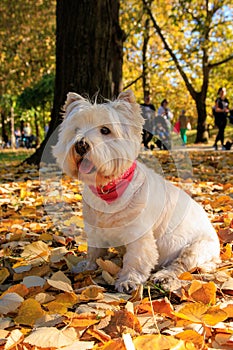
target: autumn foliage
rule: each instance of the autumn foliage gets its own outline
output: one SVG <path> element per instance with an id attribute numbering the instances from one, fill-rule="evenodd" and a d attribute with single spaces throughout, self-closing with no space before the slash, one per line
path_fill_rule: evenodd
<path id="1" fill-rule="evenodd" d="M 16 167 L 2 165 L 0 177 L 0 214 L 2 218 L 0 225 L 1 250 L 0 283 L 0 349 L 16 349 L 20 350 L 45 349 L 81 350 L 90 349 L 106 350 L 177 349 L 181 350 L 208 349 L 232 349 L 233 345 L 233 261 L 232 250 L 233 228 L 233 179 L 232 170 L 233 161 L 231 152 L 189 152 L 192 168 L 183 167 L 185 154 L 181 153 L 172 156 L 165 152 L 154 152 L 154 155 L 142 154 L 141 160 L 156 169 L 159 163 L 165 177 L 177 185 L 182 187 L 205 208 L 220 238 L 222 262 L 214 274 L 202 274 L 199 270 L 185 272 L 179 277 L 183 287 L 172 293 L 148 282 L 145 286 L 140 286 L 130 295 L 115 292 L 114 283 L 122 262 L 121 252 L 112 248 L 106 257 L 97 260 L 98 270 L 89 272 L 72 272 L 73 267 L 85 259 L 87 249 L 83 225 L 81 200 L 82 196 L 82 184 L 65 177 L 58 183 L 51 172 L 49 194 L 43 191 L 37 168 L 20 165 Z M 179 177 L 176 171 L 179 163 Z"/>

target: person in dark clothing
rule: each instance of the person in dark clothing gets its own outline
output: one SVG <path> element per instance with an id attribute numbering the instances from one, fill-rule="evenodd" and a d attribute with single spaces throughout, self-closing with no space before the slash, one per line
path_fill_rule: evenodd
<path id="1" fill-rule="evenodd" d="M 145 120 L 144 128 L 143 129 L 142 140 L 143 144 L 146 149 L 149 149 L 148 143 L 152 140 L 153 136 L 154 121 L 155 115 L 155 109 L 154 105 L 150 102 L 150 97 L 149 93 L 146 93 L 144 96 L 144 102 L 145 103 L 141 104 L 142 112 L 142 114 Z"/>
<path id="2" fill-rule="evenodd" d="M 226 97 L 226 88 L 222 87 L 218 89 L 218 97 L 215 102 L 214 110 L 215 124 L 216 125 L 218 129 L 218 133 L 215 140 L 214 146 L 215 150 L 219 149 L 217 144 L 219 140 L 220 141 L 222 146 L 222 149 L 225 149 L 224 144 L 224 133 L 227 122 L 227 114 L 229 111 L 229 102 L 227 98 Z"/>

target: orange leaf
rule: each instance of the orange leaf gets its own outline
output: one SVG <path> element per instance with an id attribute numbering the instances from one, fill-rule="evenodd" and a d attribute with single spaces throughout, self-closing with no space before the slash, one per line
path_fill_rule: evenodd
<path id="1" fill-rule="evenodd" d="M 178 278 L 181 280 L 185 280 L 189 281 L 194 280 L 194 276 L 189 272 L 183 272 Z"/>
<path id="2" fill-rule="evenodd" d="M 115 338 L 120 336 L 124 332 L 126 328 L 133 330 L 137 333 L 141 333 L 141 326 L 139 321 L 135 315 L 134 315 L 130 312 L 126 310 L 119 310 L 121 311 L 116 311 L 113 316 L 112 316 L 108 326 L 104 328 L 104 331 L 112 337 L 110 338 Z"/>
<path id="3" fill-rule="evenodd" d="M 7 291 L 5 291 L 2 295 L 6 294 L 7 293 L 16 293 L 22 297 L 25 297 L 29 292 L 28 288 L 23 284 L 18 284 L 14 285 L 8 288 Z"/>
<path id="4" fill-rule="evenodd" d="M 192 343 L 196 345 L 200 349 L 202 349 L 205 342 L 204 337 L 200 334 L 197 332 L 193 330 L 186 330 L 182 332 L 177 334 L 176 335 L 175 337 L 182 340 L 191 342 Z"/>
<path id="5" fill-rule="evenodd" d="M 111 340 L 102 346 L 97 348 L 99 349 L 97 350 L 126 350 L 124 343 L 121 339 L 116 339 L 118 340 Z"/>
<path id="6" fill-rule="evenodd" d="M 67 322 L 69 325 L 71 327 L 84 329 L 99 322 L 99 321 L 96 317 L 96 315 L 90 315 L 86 316 L 82 315 L 75 315 L 72 318 L 67 320 Z"/>
<path id="7" fill-rule="evenodd" d="M 232 247 L 230 243 L 227 243 L 221 251 L 221 259 L 224 260 L 229 260 L 232 256 Z"/>
<path id="8" fill-rule="evenodd" d="M 173 307 L 167 298 L 165 297 L 164 299 L 152 301 L 153 302 L 148 301 L 148 298 L 143 299 L 140 304 L 138 304 L 135 308 L 135 312 L 138 314 L 146 313 L 147 312 L 151 314 L 152 314 L 152 308 L 155 313 L 160 314 L 164 316 L 171 317 L 172 319 L 173 315 L 173 311 L 174 311 Z"/>
<path id="9" fill-rule="evenodd" d="M 217 290 L 216 286 L 213 282 L 205 283 L 200 281 L 194 280 L 191 285 L 188 291 L 189 296 L 195 301 L 204 303 L 205 304 L 215 304 L 216 302 L 216 290 Z"/>

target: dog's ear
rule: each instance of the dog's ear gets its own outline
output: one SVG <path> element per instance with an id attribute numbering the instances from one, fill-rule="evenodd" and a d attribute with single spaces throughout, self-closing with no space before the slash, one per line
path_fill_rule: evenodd
<path id="1" fill-rule="evenodd" d="M 67 97 L 64 107 L 65 111 L 67 107 L 72 103 L 76 101 L 83 100 L 85 99 L 80 95 L 74 92 L 69 92 L 67 95 Z"/>
<path id="2" fill-rule="evenodd" d="M 126 90 L 128 91 L 121 92 L 118 97 L 117 100 L 122 100 L 126 101 L 130 103 L 136 103 L 136 99 L 134 94 L 132 90 Z"/>
<path id="3" fill-rule="evenodd" d="M 66 118 L 71 111 L 79 106 L 84 102 L 86 102 L 85 98 L 84 98 L 80 95 L 74 92 L 70 92 L 67 94 L 67 98 L 65 103 L 63 107 L 63 111 L 64 111 L 63 117 Z"/>

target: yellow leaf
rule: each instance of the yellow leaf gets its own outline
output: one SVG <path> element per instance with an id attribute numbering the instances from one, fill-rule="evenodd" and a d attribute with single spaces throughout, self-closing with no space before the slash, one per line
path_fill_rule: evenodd
<path id="1" fill-rule="evenodd" d="M 16 323 L 30 326 L 33 326 L 36 320 L 44 315 L 45 312 L 42 309 L 40 304 L 35 299 L 29 298 L 22 303 L 19 309 L 18 315 L 15 319 L 15 321 Z"/>
<path id="2" fill-rule="evenodd" d="M 2 284 L 10 275 L 10 274 L 7 268 L 3 267 L 4 268 L 0 268 L 0 284 Z"/>
<path id="3" fill-rule="evenodd" d="M 61 303 L 66 306 L 69 307 L 71 307 L 79 301 L 78 296 L 74 293 L 62 293 L 57 296 L 55 301 L 59 303 Z"/>
<path id="4" fill-rule="evenodd" d="M 202 316 L 202 319 L 205 324 L 209 326 L 213 326 L 220 322 L 221 322 L 227 319 L 228 317 L 228 313 L 222 310 L 218 308 L 220 307 L 210 307 L 207 312 Z"/>
<path id="5" fill-rule="evenodd" d="M 184 342 L 181 340 L 175 339 L 175 338 L 171 336 L 167 336 L 159 334 L 155 334 L 157 335 L 143 335 L 136 338 L 135 338 L 133 342 L 135 346 L 136 350 L 184 350 L 188 349 L 185 346 Z M 194 346 L 189 348 L 190 350 L 194 350 L 195 348 Z"/>
<path id="6" fill-rule="evenodd" d="M 178 312 L 174 312 L 173 314 L 178 317 L 192 322 L 199 323 L 203 323 L 207 325 L 212 326 L 218 323 L 227 319 L 228 315 L 225 311 L 222 310 L 218 307 L 214 307 L 208 308 L 208 306 L 204 304 L 195 302 L 196 303 L 188 303 L 179 310 Z"/>
<path id="7" fill-rule="evenodd" d="M 46 306 L 51 313 L 65 314 L 67 311 L 67 307 L 63 304 L 59 302 L 55 301 L 51 301 L 53 302 L 49 302 Z"/>
<path id="8" fill-rule="evenodd" d="M 186 303 L 178 312 L 174 312 L 173 314 L 178 317 L 192 322 L 198 323 L 202 323 L 202 317 L 207 310 L 208 310 L 208 306 L 200 303 Z"/>

